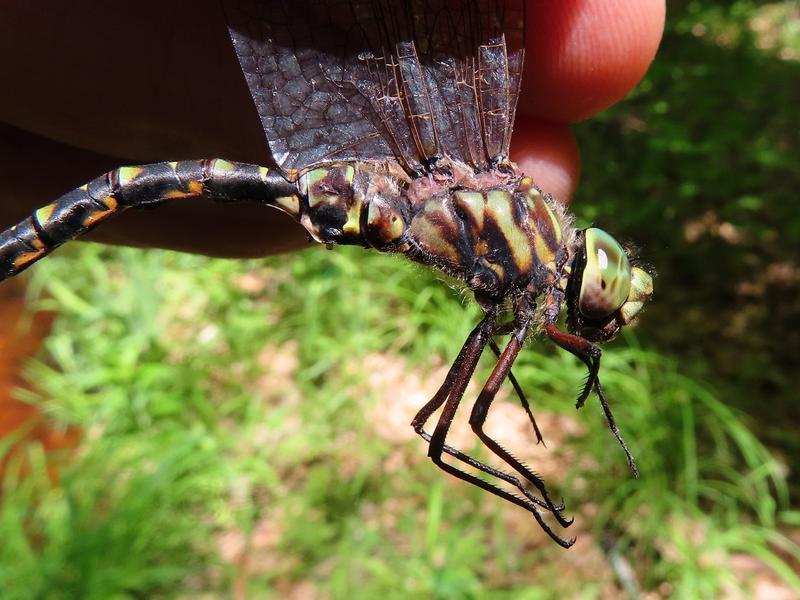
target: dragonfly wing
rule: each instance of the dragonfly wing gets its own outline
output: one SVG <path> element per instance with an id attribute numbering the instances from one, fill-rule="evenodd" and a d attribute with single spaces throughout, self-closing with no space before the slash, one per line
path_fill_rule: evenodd
<path id="1" fill-rule="evenodd" d="M 396 160 L 410 172 L 421 172 L 435 157 L 448 156 L 486 169 L 496 157 L 507 154 L 521 72 L 525 22 L 524 0 L 482 0 L 461 2 L 450 0 L 328 0 L 324 2 L 300 0 L 225 0 L 232 40 L 276 163 L 289 174 L 320 162 L 373 159 Z"/>

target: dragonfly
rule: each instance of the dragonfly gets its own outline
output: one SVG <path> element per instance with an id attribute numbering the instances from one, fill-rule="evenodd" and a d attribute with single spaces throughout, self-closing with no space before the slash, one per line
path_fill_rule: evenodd
<path id="1" fill-rule="evenodd" d="M 638 467 L 620 433 L 599 380 L 600 343 L 613 339 L 623 327 L 633 323 L 653 293 L 653 272 L 632 250 L 598 227 L 578 229 L 563 205 L 546 193 L 508 157 L 523 71 L 526 24 L 525 0 L 329 0 L 325 3 L 281 0 L 223 0 L 231 40 L 259 116 L 272 162 L 263 166 L 218 159 L 186 160 L 116 168 L 67 193 L 0 234 L 0 281 L 15 276 L 66 242 L 88 232 L 122 211 L 205 198 L 224 203 L 250 202 L 289 213 L 306 231 L 311 240 L 328 246 L 353 245 L 399 255 L 441 271 L 470 290 L 482 312 L 481 320 L 468 335 L 438 391 L 419 411 L 410 425 L 428 445 L 428 457 L 443 471 L 527 510 L 553 541 L 568 549 L 575 541 L 555 529 L 570 526 L 563 503 L 555 504 L 543 480 L 483 429 L 490 407 L 506 378 L 512 383 L 539 443 L 543 440 L 528 401 L 510 370 L 527 340 L 538 331 L 586 364 L 588 375 L 575 404 L 580 409 L 594 390 L 635 477 Z M 505 467 L 500 470 L 447 443 L 448 432 L 486 346 L 497 359 L 470 411 L 469 423 L 476 436 Z M 434 427 L 426 429 L 429 419 L 441 409 Z M 494 339 L 509 336 L 502 350 Z"/>

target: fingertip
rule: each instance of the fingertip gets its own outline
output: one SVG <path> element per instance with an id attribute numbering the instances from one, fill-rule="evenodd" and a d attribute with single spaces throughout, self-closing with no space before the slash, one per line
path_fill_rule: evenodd
<path id="1" fill-rule="evenodd" d="M 665 0 L 562 0 L 555 2 L 548 0 L 529 0 L 525 75 L 523 81 L 520 112 L 562 122 L 574 122 L 588 117 L 619 101 L 640 81 L 654 57 L 663 32 L 665 13 Z"/>
<path id="2" fill-rule="evenodd" d="M 580 160 L 578 147 L 575 138 L 566 126 L 557 124 L 549 123 L 523 116 L 518 116 L 515 125 L 511 156 L 523 173 L 532 176 L 537 185 L 545 192 L 550 192 L 558 200 L 565 203 L 569 202 L 576 189 L 580 171 Z"/>

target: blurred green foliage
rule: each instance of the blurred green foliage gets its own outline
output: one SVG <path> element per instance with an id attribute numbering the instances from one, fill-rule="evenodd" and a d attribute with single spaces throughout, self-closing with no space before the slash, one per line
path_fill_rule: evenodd
<path id="1" fill-rule="evenodd" d="M 58 424 L 79 426 L 85 434 L 79 448 L 60 464 L 57 484 L 47 475 L 46 458 L 35 444 L 13 460 L 3 482 L 0 509 L 0 588 L 3 598 L 93 598 L 192 597 L 204 591 L 218 597 L 493 598 L 615 597 L 621 588 L 689 598 L 721 596 L 767 574 L 798 591 L 800 550 L 790 539 L 800 525 L 800 512 L 790 490 L 798 471 L 796 382 L 800 325 L 798 261 L 800 218 L 796 205 L 800 88 L 800 9 L 795 2 L 738 2 L 673 2 L 664 44 L 646 79 L 628 101 L 577 128 L 584 157 L 583 184 L 573 206 L 580 217 L 637 240 L 658 271 L 657 298 L 637 329 L 605 351 L 602 377 L 617 417 L 644 475 L 630 480 L 622 453 L 607 430 L 594 398 L 577 416 L 571 405 L 585 371 L 572 357 L 539 343 L 525 349 L 514 370 L 539 415 L 550 415 L 549 448 L 527 448 L 534 460 L 555 460 L 559 476 L 547 479 L 575 515 L 578 543 L 569 553 L 553 546 L 525 513 L 443 475 L 425 458 L 425 445 L 391 414 L 421 387 L 414 374 L 438 373 L 450 361 L 477 318 L 477 310 L 429 272 L 404 261 L 351 248 L 316 249 L 265 261 L 222 261 L 169 253 L 79 245 L 65 249 L 36 267 L 29 286 L 35 307 L 61 313 L 40 359 L 29 362 L 27 375 L 33 386 L 19 396 L 42 407 Z M 485 359 L 477 378 L 486 377 L 492 361 Z"/>

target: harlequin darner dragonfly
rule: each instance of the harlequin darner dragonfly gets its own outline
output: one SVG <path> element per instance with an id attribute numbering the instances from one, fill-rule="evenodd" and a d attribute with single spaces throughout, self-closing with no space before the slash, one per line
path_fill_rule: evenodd
<path id="1" fill-rule="evenodd" d="M 116 169 L 70 192 L 0 234 L 0 280 L 15 275 L 63 244 L 127 208 L 150 208 L 169 201 L 205 197 L 221 202 L 249 201 L 280 209 L 295 218 L 315 241 L 329 245 L 350 244 L 398 254 L 440 270 L 469 287 L 483 312 L 483 318 L 468 336 L 439 390 L 414 418 L 411 427 L 429 443 L 428 456 L 444 471 L 528 510 L 547 533 L 565 548 L 575 541 L 562 538 L 543 517 L 547 512 L 563 528 L 572 522 L 552 500 L 542 480 L 484 432 L 483 425 L 496 392 L 508 376 L 515 388 L 540 442 L 541 435 L 526 400 L 510 370 L 528 335 L 540 324 L 548 338 L 586 363 L 589 376 L 576 402 L 580 408 L 592 390 L 596 391 L 610 426 L 636 475 L 635 463 L 617 429 L 598 378 L 601 353 L 596 343 L 610 340 L 637 315 L 652 293 L 652 278 L 628 251 L 601 229 L 576 230 L 564 208 L 519 171 L 508 155 L 522 73 L 525 27 L 524 0 L 427 1 L 342 0 L 311 4 L 303 10 L 285 0 L 226 0 L 225 5 L 233 45 L 262 122 L 274 164 L 265 167 L 216 159 L 169 162 Z M 489 345 L 499 360 L 473 406 L 469 421 L 475 434 L 515 475 L 494 468 L 445 443 L 448 430 L 485 346 Z M 424 428 L 429 417 L 443 407 L 432 434 Z M 556 319 L 566 306 L 568 331 L 559 330 Z M 493 337 L 511 336 L 502 353 Z M 511 318 L 503 321 L 504 308 L 511 308 Z"/>

